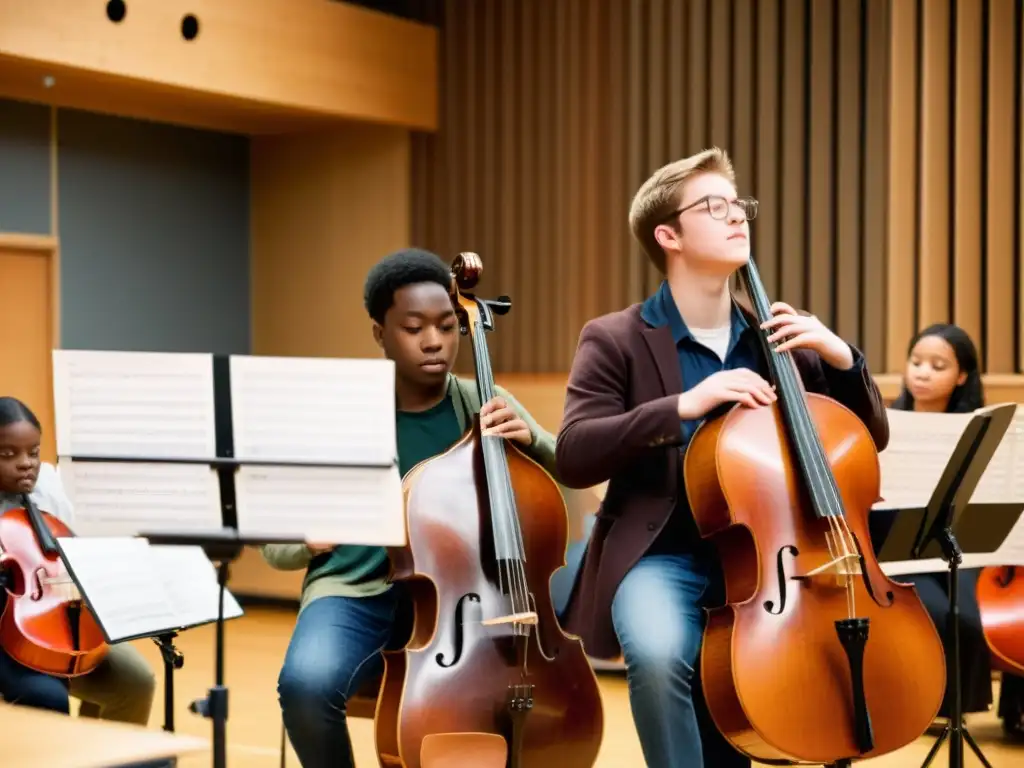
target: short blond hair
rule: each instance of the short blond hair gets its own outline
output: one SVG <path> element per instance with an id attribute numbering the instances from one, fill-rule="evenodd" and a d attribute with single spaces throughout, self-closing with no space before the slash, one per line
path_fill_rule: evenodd
<path id="1" fill-rule="evenodd" d="M 666 267 L 666 257 L 654 234 L 656 227 L 665 223 L 675 209 L 679 207 L 686 182 L 698 175 L 706 173 L 715 173 L 725 177 L 735 185 L 735 175 L 732 163 L 727 153 L 718 147 L 712 147 L 692 156 L 670 163 L 662 167 L 646 180 L 634 196 L 629 213 L 629 223 L 632 233 L 654 265 L 664 274 Z"/>

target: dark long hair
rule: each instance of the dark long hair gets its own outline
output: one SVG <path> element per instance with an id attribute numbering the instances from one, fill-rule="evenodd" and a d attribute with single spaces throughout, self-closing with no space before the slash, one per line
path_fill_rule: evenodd
<path id="1" fill-rule="evenodd" d="M 980 373 L 979 358 L 975 345 L 968 334 L 958 326 L 951 324 L 933 324 L 919 332 L 910 342 L 907 353 L 908 359 L 916 343 L 925 337 L 936 336 L 949 343 L 953 350 L 961 373 L 966 375 L 963 383 L 956 386 L 950 396 L 946 409 L 946 413 L 968 413 L 984 406 L 985 397 Z M 891 407 L 897 410 L 914 410 L 914 400 L 908 389 L 904 380 L 902 391 Z"/>
<path id="2" fill-rule="evenodd" d="M 0 396 L 0 428 L 24 421 L 27 421 L 37 429 L 41 430 L 41 426 L 39 420 L 29 407 L 19 400 L 13 397 L 7 396 Z"/>

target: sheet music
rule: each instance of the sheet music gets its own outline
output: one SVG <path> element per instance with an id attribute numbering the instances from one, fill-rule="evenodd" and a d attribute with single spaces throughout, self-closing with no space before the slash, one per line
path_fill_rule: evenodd
<path id="1" fill-rule="evenodd" d="M 1007 501 L 1024 501 L 1024 409 L 1018 407 L 1004 437 L 996 450 L 971 499 L 971 503 L 1003 503 Z"/>
<path id="2" fill-rule="evenodd" d="M 236 458 L 244 460 L 279 461 L 285 462 L 392 463 L 397 455 L 397 444 L 394 397 L 394 363 L 386 360 L 295 358 L 232 356 L 230 360 L 232 412 Z"/>
<path id="3" fill-rule="evenodd" d="M 219 530 L 223 527 L 219 482 L 215 470 L 204 464 L 177 464 L 76 462 L 63 458 L 59 463 L 59 470 L 65 490 L 75 509 L 74 531 L 79 536 L 134 536 L 143 531 L 180 530 L 186 529 L 196 531 Z"/>
<path id="4" fill-rule="evenodd" d="M 70 569 L 111 642 L 184 629 L 216 620 L 219 589 L 213 567 L 200 547 L 153 547 L 145 539 L 122 537 L 84 538 L 59 538 L 59 546 Z M 234 597 L 225 589 L 225 620 L 243 615 Z"/>
<path id="5" fill-rule="evenodd" d="M 975 414 L 926 413 L 889 410 L 890 440 L 888 447 L 880 455 L 883 501 L 875 504 L 874 509 L 926 508 L 964 429 Z M 1024 409 L 1017 408 L 1012 421 L 969 500 L 971 504 L 991 504 L 1024 503 Z M 1022 516 L 999 548 L 993 553 L 964 553 L 960 568 L 980 568 L 989 565 L 1024 565 L 1024 516 Z M 948 565 L 940 558 L 881 563 L 883 571 L 892 576 L 947 571 Z"/>
<path id="6" fill-rule="evenodd" d="M 212 458 L 215 454 L 214 393 L 212 355 L 195 354 L 53 350 L 55 415 L 58 454 L 62 456 L 77 455 L 153 458 Z"/>
<path id="7" fill-rule="evenodd" d="M 974 413 L 960 414 L 929 413 L 894 410 L 887 410 L 891 438 L 887 448 L 879 454 L 881 473 L 881 494 L 884 500 L 873 505 L 879 509 L 901 509 L 926 507 L 963 432 L 974 416 Z M 979 482 L 971 499 L 972 503 L 1004 503 L 1024 500 L 1024 409 L 1017 408 L 1012 422 Z"/>
<path id="8" fill-rule="evenodd" d="M 973 417 L 973 414 L 922 413 L 889 409 L 887 412 L 890 436 L 886 449 L 879 454 L 881 473 L 881 494 L 885 502 L 876 503 L 877 508 L 898 509 L 923 507 L 927 505 L 955 449 L 960 436 Z"/>
<path id="9" fill-rule="evenodd" d="M 389 469 L 272 467 L 242 466 L 236 477 L 236 493 L 238 529 L 241 536 L 299 538 L 307 541 L 374 546 L 403 546 L 406 542 L 404 500 L 398 466 Z"/>
<path id="10" fill-rule="evenodd" d="M 216 621 L 219 609 L 220 590 L 215 567 L 200 546 L 151 545 L 149 549 L 154 563 L 162 578 L 169 604 L 181 627 L 195 626 Z M 224 589 L 224 619 L 239 618 L 244 612 L 229 589 Z"/>
<path id="11" fill-rule="evenodd" d="M 131 538 L 75 538 L 60 538 L 58 542 L 68 564 L 110 642 L 116 642 L 128 638 L 157 634 L 174 627 L 177 623 L 175 613 L 166 598 L 163 584 L 150 562 L 149 546 L 147 540 Z"/>

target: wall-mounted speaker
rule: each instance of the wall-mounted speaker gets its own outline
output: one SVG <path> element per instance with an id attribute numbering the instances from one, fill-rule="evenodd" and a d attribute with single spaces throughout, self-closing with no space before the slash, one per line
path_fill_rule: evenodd
<path id="1" fill-rule="evenodd" d="M 198 18 L 192 14 L 187 14 L 182 18 L 181 27 L 181 33 L 183 38 L 187 41 L 192 41 L 198 36 L 200 27 Z"/>
<path id="2" fill-rule="evenodd" d="M 106 14 L 108 19 L 114 23 L 119 23 L 125 18 L 127 10 L 126 3 L 122 0 L 109 0 L 106 5 Z"/>

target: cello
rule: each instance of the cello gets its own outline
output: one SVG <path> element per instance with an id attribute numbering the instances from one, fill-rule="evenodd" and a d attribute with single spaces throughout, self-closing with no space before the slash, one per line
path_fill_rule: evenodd
<path id="1" fill-rule="evenodd" d="M 777 353 L 760 324 L 773 317 L 766 293 L 752 258 L 739 271 L 750 298 L 777 401 L 754 409 L 736 405 L 699 426 L 684 456 L 684 483 L 699 532 L 717 548 L 726 584 L 726 605 L 708 612 L 700 671 L 707 705 L 717 728 L 737 750 L 760 762 L 841 765 L 898 750 L 924 733 L 940 709 L 945 687 L 945 653 L 939 636 L 914 587 L 893 582 L 882 572 L 873 551 L 867 523 L 868 511 L 879 496 L 880 470 L 877 450 L 869 430 L 853 412 L 827 396 L 805 392 L 791 352 Z"/>
<path id="2" fill-rule="evenodd" d="M 0 645 L 14 660 L 27 667 L 50 675 L 71 678 L 89 673 L 105 658 L 109 647 L 91 610 L 85 603 L 61 558 L 55 539 L 74 535 L 59 518 L 38 509 L 27 494 L 22 494 L 23 507 L 11 509 L 0 515 L 0 582 L 8 594 L 0 624 Z"/>
<path id="3" fill-rule="evenodd" d="M 980 613 L 983 635 L 995 662 L 994 665 L 1002 671 L 1024 676 L 1024 568 L 1017 566 L 987 566 L 979 573 L 976 589 L 976 595 Z"/>
<path id="4" fill-rule="evenodd" d="M 414 466 L 403 479 L 408 545 L 389 548 L 392 580 L 406 584 L 413 602 L 413 628 L 404 649 L 384 652 L 385 670 L 375 717 L 376 746 L 381 765 L 414 768 L 431 765 L 524 768 L 590 768 L 596 760 L 603 734 L 603 713 L 596 677 L 579 639 L 562 632 L 550 596 L 550 576 L 565 563 L 568 527 L 565 502 L 553 478 L 514 444 L 499 436 L 482 435 L 478 413 L 464 436 L 446 452 Z M 478 283 L 483 268 L 477 254 L 461 253 L 452 264 L 451 295 L 462 333 L 471 339 L 481 404 L 494 398 L 495 386 L 485 333 L 493 329 L 495 315 L 509 311 L 510 299 L 483 300 L 469 293 Z"/>

